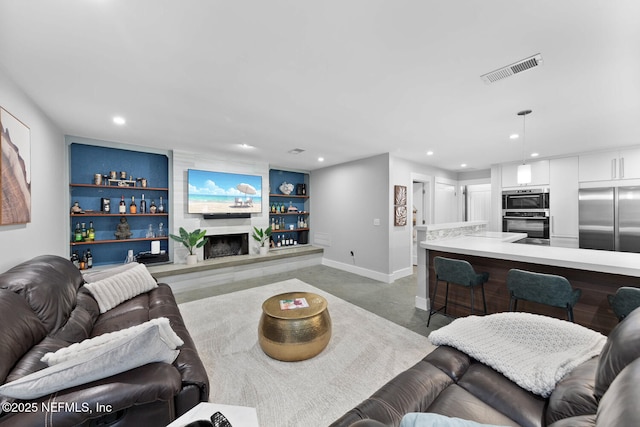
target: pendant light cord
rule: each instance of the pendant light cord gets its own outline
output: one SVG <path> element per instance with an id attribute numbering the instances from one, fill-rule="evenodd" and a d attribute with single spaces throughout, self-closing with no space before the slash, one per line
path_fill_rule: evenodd
<path id="1" fill-rule="evenodd" d="M 532 112 L 532 110 L 523 110 L 519 112 L 518 111 L 517 115 L 521 115 L 523 118 L 523 129 L 522 156 L 522 165 L 526 164 L 525 160 L 526 160 L 525 152 L 526 134 L 526 116 Z"/>

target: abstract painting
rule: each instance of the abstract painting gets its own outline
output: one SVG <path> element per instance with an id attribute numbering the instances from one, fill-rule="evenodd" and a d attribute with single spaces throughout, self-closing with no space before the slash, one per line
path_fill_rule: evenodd
<path id="1" fill-rule="evenodd" d="M 0 164 L 0 225 L 22 224 L 31 222 L 31 191 L 30 158 L 30 128 L 0 106 L 0 149 L 1 153 Z"/>

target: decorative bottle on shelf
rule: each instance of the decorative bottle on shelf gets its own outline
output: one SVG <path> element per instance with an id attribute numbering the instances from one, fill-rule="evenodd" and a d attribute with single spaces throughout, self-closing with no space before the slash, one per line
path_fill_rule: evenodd
<path id="1" fill-rule="evenodd" d="M 161 222 L 160 221 L 158 228 L 158 230 L 156 234 L 156 237 L 166 237 L 165 231 L 163 227 L 163 223 Z"/>
<path id="2" fill-rule="evenodd" d="M 80 223 L 77 223 L 76 226 L 74 235 L 73 240 L 75 242 L 81 242 L 82 240 L 82 231 L 81 233 Z"/>
<path id="3" fill-rule="evenodd" d="M 152 199 L 149 209 L 149 211 L 151 214 L 155 214 L 157 211 L 157 207 L 154 200 Z"/>
<path id="4" fill-rule="evenodd" d="M 93 265 L 93 257 L 91 253 L 90 249 L 87 249 L 86 256 L 86 268 L 90 269 Z"/>
<path id="5" fill-rule="evenodd" d="M 160 213 L 165 213 L 165 207 L 163 202 L 163 198 L 164 197 L 160 196 L 160 200 L 159 204 L 157 208 L 157 212 Z"/>
<path id="6" fill-rule="evenodd" d="M 121 199 L 119 206 L 119 214 L 125 214 L 126 212 L 126 204 L 124 198 L 124 194 L 123 196 L 122 194 Z"/>
<path id="7" fill-rule="evenodd" d="M 83 270 L 87 268 L 87 255 L 85 250 L 82 257 L 80 260 L 79 265 L 80 270 Z"/>
<path id="8" fill-rule="evenodd" d="M 146 206 L 146 201 L 144 198 L 144 194 L 141 195 L 140 208 L 140 212 L 141 214 L 145 214 L 147 209 Z"/>
<path id="9" fill-rule="evenodd" d="M 152 224 L 149 224 L 149 226 L 145 236 L 147 238 L 153 238 L 154 236 L 154 234 Z"/>
<path id="10" fill-rule="evenodd" d="M 131 202 L 129 206 L 129 210 L 131 214 L 136 214 L 137 212 L 137 206 L 135 203 L 135 196 L 131 196 Z"/>
<path id="11" fill-rule="evenodd" d="M 70 260 L 76 268 L 79 268 L 79 260 L 78 251 L 74 251 L 70 259 Z"/>
<path id="12" fill-rule="evenodd" d="M 87 239 L 87 234 L 86 223 L 81 223 L 81 233 L 82 241 L 86 241 Z"/>
<path id="13" fill-rule="evenodd" d="M 94 241 L 95 239 L 95 231 L 92 220 L 91 222 L 90 220 L 89 228 L 87 231 L 87 239 L 90 241 Z"/>

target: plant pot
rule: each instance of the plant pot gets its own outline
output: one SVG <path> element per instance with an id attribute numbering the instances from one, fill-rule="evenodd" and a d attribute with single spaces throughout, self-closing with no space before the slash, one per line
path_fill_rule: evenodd
<path id="1" fill-rule="evenodd" d="M 193 265 L 197 264 L 198 259 L 196 254 L 192 255 L 191 254 L 186 256 L 186 264 L 189 265 Z"/>
<path id="2" fill-rule="evenodd" d="M 260 246 L 259 249 L 259 254 L 262 256 L 267 255 L 269 251 L 269 246 Z"/>

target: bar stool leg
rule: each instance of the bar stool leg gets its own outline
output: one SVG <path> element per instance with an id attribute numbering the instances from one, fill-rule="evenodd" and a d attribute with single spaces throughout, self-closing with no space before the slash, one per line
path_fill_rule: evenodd
<path id="1" fill-rule="evenodd" d="M 427 327 L 429 327 L 431 317 L 435 310 L 435 297 L 437 292 L 438 284 L 439 280 L 436 279 L 436 280 L 432 297 L 430 304 L 429 316 L 428 317 Z"/>
<path id="2" fill-rule="evenodd" d="M 572 308 L 568 303 L 567 305 L 567 309 L 568 317 L 570 322 L 574 322 L 573 312 Z"/>
<path id="3" fill-rule="evenodd" d="M 483 302 L 484 313 L 486 316 L 487 312 L 486 300 L 485 295 L 484 286 L 482 283 L 481 287 Z"/>
<path id="4" fill-rule="evenodd" d="M 445 302 L 444 305 L 444 313 L 446 316 L 447 312 L 448 298 L 449 286 L 449 282 L 446 282 Z"/>
<path id="5" fill-rule="evenodd" d="M 473 316 L 474 312 L 474 305 L 475 307 L 474 300 L 474 287 L 472 286 L 470 286 L 471 300 L 471 313 Z"/>

